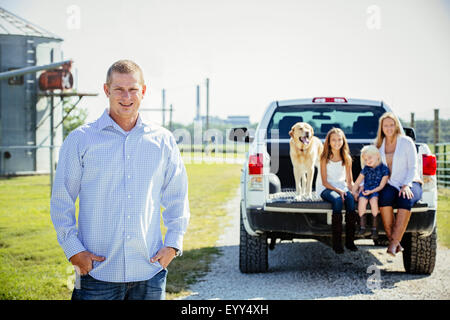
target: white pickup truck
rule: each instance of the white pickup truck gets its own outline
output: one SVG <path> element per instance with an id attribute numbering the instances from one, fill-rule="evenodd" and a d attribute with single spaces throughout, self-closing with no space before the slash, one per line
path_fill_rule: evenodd
<path id="1" fill-rule="evenodd" d="M 245 128 L 233 128 L 230 133 L 229 140 L 251 143 L 241 175 L 241 219 L 239 265 L 242 273 L 264 272 L 268 270 L 268 249 L 273 249 L 277 240 L 312 239 L 330 243 L 332 206 L 317 196 L 312 200 L 303 200 L 296 197 L 293 171 L 289 153 L 289 131 L 295 122 L 308 122 L 314 129 L 315 135 L 323 141 L 328 131 L 333 127 L 340 127 L 346 135 L 353 159 L 353 178 L 357 178 L 360 171 L 360 151 L 363 146 L 373 143 L 376 136 L 380 116 L 387 111 L 392 111 L 384 102 L 380 101 L 340 98 L 321 98 L 278 101 L 272 102 L 267 108 L 256 130 L 251 132 Z M 436 159 L 426 144 L 416 143 L 420 172 L 423 182 L 423 197 L 412 209 L 412 215 L 401 243 L 404 248 L 403 260 L 406 273 L 431 274 L 435 264 L 437 240 L 436 229 L 437 196 L 436 173 Z M 378 224 L 380 237 L 375 245 L 387 241 L 381 220 Z M 415 131 L 409 128 L 402 128 L 403 132 L 415 140 Z M 318 173 L 316 168 L 313 187 Z"/>

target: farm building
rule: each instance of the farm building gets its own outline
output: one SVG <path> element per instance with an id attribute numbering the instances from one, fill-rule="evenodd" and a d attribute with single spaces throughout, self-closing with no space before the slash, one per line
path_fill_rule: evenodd
<path id="1" fill-rule="evenodd" d="M 38 79 L 38 73 L 29 73 L 23 75 L 0 80 L 0 175 L 43 172 L 49 173 L 50 169 L 50 140 L 50 97 L 39 96 Z M 60 46 L 63 39 L 5 10 L 0 7 L 0 72 L 10 71 L 27 67 L 43 65 L 62 60 L 62 54 Z M 54 129 L 54 145 L 61 145 L 63 134 L 63 125 Z M 54 121 L 58 124 L 62 119 L 62 108 L 55 108 L 53 113 Z M 57 158 L 57 151 L 52 155 Z M 48 146 L 39 148 L 36 146 Z"/>

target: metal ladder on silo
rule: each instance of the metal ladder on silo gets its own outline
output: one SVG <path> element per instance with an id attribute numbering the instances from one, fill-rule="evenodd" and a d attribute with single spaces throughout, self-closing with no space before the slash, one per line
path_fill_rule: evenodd
<path id="1" fill-rule="evenodd" d="M 25 95 L 25 105 L 24 107 L 27 132 L 26 139 L 27 139 L 26 144 L 32 146 L 34 146 L 36 142 L 35 132 L 36 114 L 36 74 L 34 73 L 24 75 Z M 26 66 L 28 67 L 36 65 L 36 55 L 34 43 L 34 40 L 28 39 L 26 41 L 26 60 Z M 25 151 L 25 156 L 28 157 L 35 158 L 36 149 L 29 149 Z M 36 170 L 36 161 L 32 161 L 34 162 L 34 170 Z"/>

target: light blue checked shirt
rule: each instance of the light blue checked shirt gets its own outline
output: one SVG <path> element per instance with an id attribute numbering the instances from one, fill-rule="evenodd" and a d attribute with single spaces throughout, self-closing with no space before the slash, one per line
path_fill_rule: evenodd
<path id="1" fill-rule="evenodd" d="M 79 127 L 68 135 L 61 148 L 52 191 L 51 204 L 51 217 L 57 234 L 57 238 L 68 259 L 79 252 L 86 250 L 98 256 L 106 257 L 103 262 L 94 261 L 92 270 L 89 274 L 97 280 L 112 282 L 129 282 L 149 280 L 163 268 L 158 262 L 151 263 L 150 259 L 164 246 L 172 247 L 182 250 L 183 236 L 187 228 L 190 214 L 188 199 L 188 184 L 186 172 L 180 153 L 173 136 L 168 130 L 156 125 L 143 123 L 140 115 L 134 128 L 126 133 L 109 115 L 107 108 L 102 116 L 95 122 Z M 167 231 L 163 242 L 160 226 L 161 206 L 164 207 L 163 221 Z M 79 196 L 78 228 L 76 224 L 76 210 L 75 203 Z"/>

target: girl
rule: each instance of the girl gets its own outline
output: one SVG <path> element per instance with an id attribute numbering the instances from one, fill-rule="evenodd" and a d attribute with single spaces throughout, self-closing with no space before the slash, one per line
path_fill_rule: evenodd
<path id="1" fill-rule="evenodd" d="M 377 226 L 378 203 L 379 193 L 385 186 L 389 178 L 389 168 L 381 162 L 381 156 L 379 151 L 374 145 L 364 146 L 361 152 L 361 165 L 362 169 L 355 183 L 352 191 L 355 198 L 358 198 L 358 187 L 364 179 L 364 184 L 363 191 L 359 193 L 358 206 L 358 210 L 360 218 L 360 228 L 358 235 L 364 235 L 366 227 L 366 212 L 367 204 L 369 201 L 373 218 L 371 233 L 373 241 L 374 240 L 378 239 Z"/>
<path id="2" fill-rule="evenodd" d="M 342 244 L 342 211 L 344 202 L 346 209 L 346 231 L 345 244 L 346 248 L 352 251 L 358 250 L 354 243 L 355 224 L 356 220 L 354 197 L 350 191 L 353 189 L 352 164 L 352 159 L 350 155 L 349 147 L 344 132 L 338 128 L 332 128 L 328 133 L 325 140 L 323 152 L 320 159 L 320 170 L 322 183 L 318 188 L 318 192 L 324 200 L 330 202 L 333 208 L 332 221 L 332 242 L 333 250 L 337 253 L 343 253 L 344 251 Z"/>

